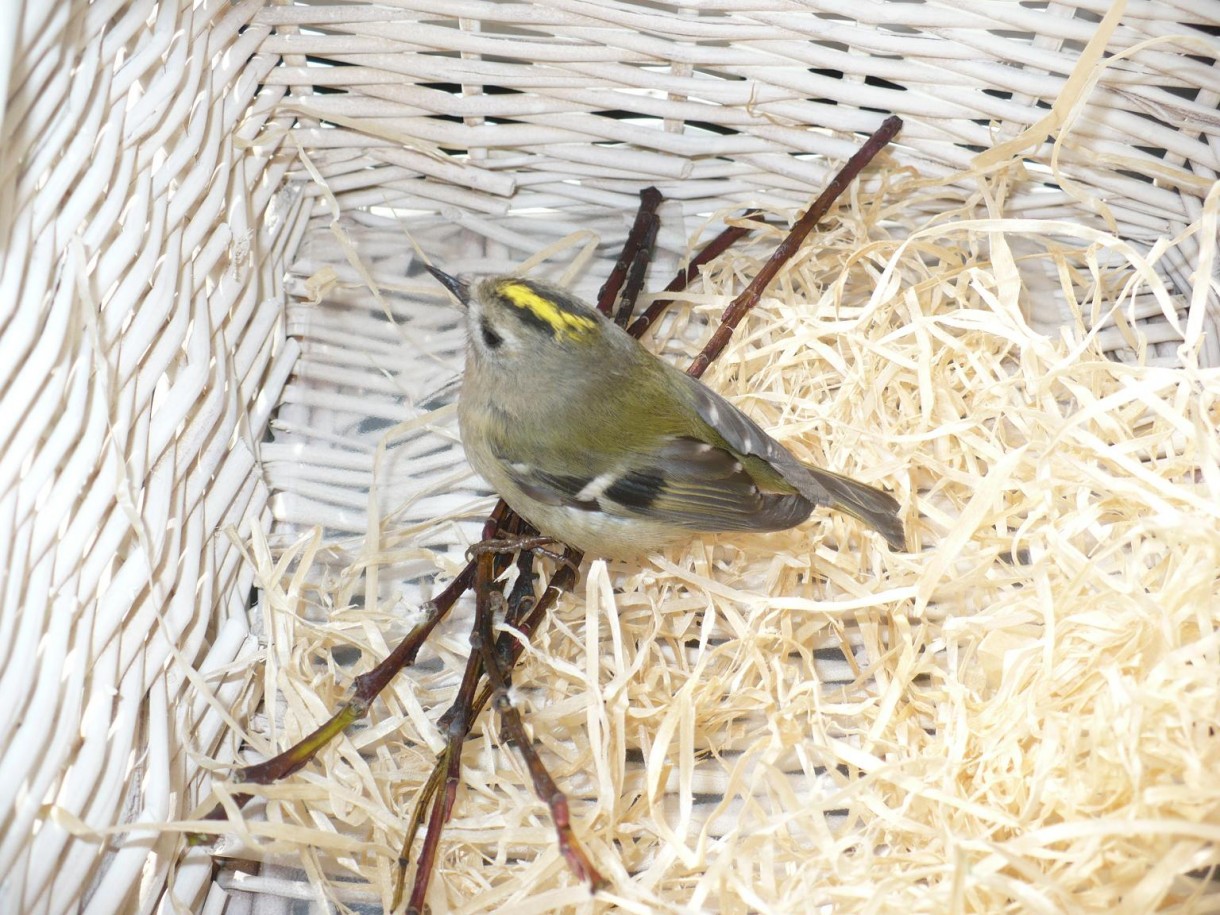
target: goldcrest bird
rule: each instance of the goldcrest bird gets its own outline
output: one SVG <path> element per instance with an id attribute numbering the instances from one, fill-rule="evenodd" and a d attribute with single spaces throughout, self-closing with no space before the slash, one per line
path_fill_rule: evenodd
<path id="1" fill-rule="evenodd" d="M 458 409 L 461 437 L 469 462 L 517 513 L 547 535 L 595 556 L 630 557 L 689 537 L 695 532 L 784 530 L 803 522 L 818 505 L 837 509 L 875 528 L 895 550 L 906 549 L 898 502 L 886 493 L 835 473 L 804 465 L 736 407 L 694 379 L 656 357 L 607 317 L 559 287 L 513 275 L 467 280 L 428 268 L 464 307 L 468 341 Z"/>

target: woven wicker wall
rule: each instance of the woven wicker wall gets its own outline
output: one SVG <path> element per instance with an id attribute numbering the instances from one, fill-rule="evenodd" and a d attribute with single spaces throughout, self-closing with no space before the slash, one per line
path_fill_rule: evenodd
<path id="1" fill-rule="evenodd" d="M 317 405 L 298 339 L 323 351 L 361 313 L 310 311 L 318 269 L 329 264 L 342 281 L 359 282 L 330 242 L 335 212 L 367 261 L 390 276 L 408 273 L 404 224 L 452 269 L 506 269 L 571 230 L 596 229 L 603 260 L 621 237 L 641 185 L 657 184 L 669 199 L 661 261 L 672 264 L 708 213 L 731 205 L 801 206 L 885 112 L 907 121 L 893 159 L 935 179 L 959 174 L 963 198 L 977 185 L 968 169 L 1025 169 L 1004 210 L 1006 218 L 1061 219 L 1116 234 L 1153 262 L 1164 287 L 1139 296 L 1128 313 L 1152 344 L 1151 360 L 1220 365 L 1220 296 L 1206 232 L 1214 232 L 1220 153 L 1219 5 L 1205 3 L 909 2 L 716 3 L 693 8 L 639 2 L 416 2 L 279 4 L 250 0 L 101 2 L 25 3 L 21 21 L 3 35 L 14 49 L 0 158 L 0 666 L 0 911 L 172 910 L 165 883 L 187 910 L 221 905 L 205 851 L 183 852 L 173 832 L 105 833 L 116 824 L 184 818 L 207 785 L 199 756 L 235 757 L 228 717 L 244 726 L 259 695 L 248 690 L 256 638 L 246 614 L 253 574 L 238 550 L 253 527 L 361 532 L 369 523 L 359 478 L 337 495 L 300 471 L 291 444 L 259 446 L 275 409 L 328 424 L 334 437 L 373 411 L 368 396 Z M 1053 331 L 1068 314 L 1053 292 L 1022 299 L 1032 324 Z M 934 195 L 906 202 L 910 211 L 934 215 L 962 201 Z M 1129 356 L 1135 337 L 1117 324 L 1103 335 L 1109 350 Z M 581 281 L 586 293 L 605 273 L 594 266 Z M 1022 277 L 1035 294 L 1046 276 Z"/>
<path id="2" fill-rule="evenodd" d="M 844 158 L 854 147 L 842 131 L 871 131 L 884 111 L 906 118 L 897 159 L 938 178 L 985 163 L 1022 158 L 1030 178 L 1010 198 L 1005 216 L 1067 214 L 1084 224 L 1109 228 L 1141 247 L 1177 234 L 1198 217 L 1217 172 L 1216 9 L 1207 5 L 1050 3 L 1044 8 L 964 1 L 935 3 L 820 3 L 706 7 L 678 14 L 668 7 L 626 3 L 487 3 L 272 7 L 258 18 L 277 29 L 263 47 L 286 58 L 267 81 L 291 88 L 284 107 L 303 116 L 294 133 L 345 210 L 373 206 L 435 209 L 473 226 L 515 209 L 588 205 L 630 211 L 641 183 L 650 181 L 693 213 L 714 211 L 730 203 L 802 201 L 823 181 L 828 169 L 820 157 Z M 1190 285 L 1198 239 L 1176 243 L 1161 266 L 1167 282 L 1180 296 Z M 1067 318 L 1051 301 L 1034 317 L 1049 327 Z M 1194 317 L 1196 328 L 1208 319 L 1201 305 Z"/>
<path id="3" fill-rule="evenodd" d="M 267 524 L 267 490 L 260 480 L 256 447 L 296 353 L 283 336 L 282 266 L 304 227 L 299 196 L 281 183 L 288 162 L 246 142 L 266 125 L 282 92 L 259 83 L 280 61 L 258 48 L 270 29 L 250 22 L 262 4 L 210 0 L 204 3 L 28 3 L 7 34 L 15 49 L 0 151 L 0 408 L 4 429 L 0 451 L 0 683 L 5 699 L 0 724 L 0 910 L 7 912 L 134 911 L 142 880 L 146 904 L 156 901 L 178 837 L 138 831 L 120 837 L 100 834 L 112 824 L 184 817 L 199 786 L 199 754 L 216 752 L 230 712 L 241 717 L 247 662 L 256 644 L 246 616 L 251 573 L 225 529 Z M 207 861 L 180 877 L 187 900 L 208 880 Z"/>

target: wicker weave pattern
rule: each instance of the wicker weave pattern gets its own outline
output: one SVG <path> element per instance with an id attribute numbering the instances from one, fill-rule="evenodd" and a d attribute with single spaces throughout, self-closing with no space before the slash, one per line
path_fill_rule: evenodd
<path id="1" fill-rule="evenodd" d="M 6 748 L 0 770 L 0 911 L 57 911 L 133 911 L 142 870 L 153 902 L 170 861 L 148 854 L 173 836 L 130 835 L 103 863 L 104 840 L 72 837 L 65 827 L 78 817 L 89 828 L 186 816 L 199 785 L 199 760 L 183 750 L 215 750 L 224 719 L 186 678 L 205 676 L 223 704 L 237 703 L 243 680 L 217 674 L 252 647 L 245 606 L 251 575 L 222 528 L 264 523 L 266 494 L 256 469 L 256 445 L 295 354 L 277 331 L 283 304 L 273 269 L 300 232 L 300 206 L 279 190 L 284 169 L 242 143 L 264 125 L 280 90 L 258 90 L 276 58 L 257 52 L 268 28 L 250 24 L 259 3 L 212 0 L 201 4 L 26 3 L 0 153 L 0 234 L 5 252 L 0 267 L 0 410 L 6 429 L 0 462 L 0 567 L 5 570 L 0 618 L 0 744 Z M 198 887 L 206 872 L 181 878 Z"/>
<path id="2" fill-rule="evenodd" d="M 1063 140 L 1059 163 L 1073 180 L 1133 198 L 1113 205 L 1121 215 L 1193 213 L 1183 198 L 1197 198 L 1220 168 L 1220 155 L 1211 136 L 1219 123 L 1220 75 L 1214 62 L 1183 55 L 1207 55 L 1210 38 L 1173 20 L 1220 25 L 1216 7 L 1133 2 L 1112 35 L 1097 24 L 1105 5 L 1053 4 L 1044 12 L 1006 3 L 945 2 L 934 4 L 836 3 L 727 5 L 681 14 L 627 4 L 401 3 L 392 14 L 381 8 L 271 7 L 257 21 L 277 27 L 264 49 L 285 55 L 288 64 L 268 76 L 271 83 L 348 90 L 344 95 L 298 93 L 289 102 L 337 129 L 306 131 L 307 146 L 364 153 L 365 162 L 449 178 L 453 165 L 392 152 L 404 138 L 467 151 L 481 169 L 466 169 L 460 185 L 489 195 L 484 207 L 527 206 L 588 199 L 588 192 L 554 185 L 569 175 L 598 179 L 604 203 L 630 207 L 640 179 L 683 180 L 667 190 L 685 198 L 732 199 L 734 194 L 809 183 L 809 173 L 792 161 L 793 153 L 841 157 L 852 146 L 820 129 L 867 130 L 876 125 L 875 110 L 902 114 L 907 158 L 934 173 L 965 168 L 977 151 L 1036 126 L 1063 90 L 1091 38 L 1098 35 L 1111 55 L 1153 39 L 1153 43 L 1107 70 Z M 1114 173 L 1117 167 L 1166 184 L 1136 193 L 1134 184 Z M 295 55 L 311 55 L 345 65 L 325 71 L 294 65 Z M 1047 124 L 1024 143 L 1034 159 L 1046 158 Z M 362 186 L 384 188 L 391 175 L 371 172 Z M 429 198 L 404 191 L 390 200 L 423 204 Z M 463 84 L 457 95 L 438 84 Z M 439 17 L 460 14 L 462 26 Z"/>
<path id="3" fill-rule="evenodd" d="M 1045 185 L 1032 181 L 1009 201 L 1008 215 L 1039 217 L 1062 213 L 1145 246 L 1178 234 L 1197 217 L 1220 168 L 1220 68 L 1216 64 L 1220 8 L 1210 4 L 1130 3 L 1051 3 L 1043 11 L 1005 2 L 716 4 L 683 11 L 626 3 L 398 3 L 390 7 L 268 7 L 257 21 L 276 28 L 263 47 L 286 58 L 267 82 L 292 88 L 284 104 L 304 116 L 294 132 L 345 210 L 380 205 L 429 210 L 448 207 L 456 220 L 535 207 L 569 208 L 583 203 L 630 211 L 641 182 L 653 183 L 697 213 L 743 202 L 783 203 L 802 198 L 825 177 L 824 165 L 809 156 L 844 157 L 853 146 L 834 131 L 871 131 L 883 110 L 907 119 L 897 156 L 930 176 L 946 176 L 980 163 L 1020 156 Z M 1187 291 L 1200 246 L 1188 235 L 1164 255 L 1162 267 L 1171 291 Z M 1196 345 L 1205 325 L 1216 335 L 1214 291 L 1207 304 L 1195 303 Z M 1046 302 L 1034 321 L 1047 329 L 1070 318 L 1061 306 Z M 1151 336 L 1181 342 L 1181 333 L 1152 327 Z M 1104 56 L 1111 59 L 1093 84 L 1088 76 Z M 1220 362 L 1220 348 L 1211 343 L 1205 362 Z"/>

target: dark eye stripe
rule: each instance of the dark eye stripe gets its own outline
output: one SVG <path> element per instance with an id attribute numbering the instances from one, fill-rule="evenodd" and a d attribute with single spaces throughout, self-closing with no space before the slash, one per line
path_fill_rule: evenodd
<path id="1" fill-rule="evenodd" d="M 530 309 L 516 307 L 509 302 L 511 309 L 508 313 L 516 315 L 523 323 L 531 327 L 544 332 L 551 337 L 557 336 L 556 327 Z"/>

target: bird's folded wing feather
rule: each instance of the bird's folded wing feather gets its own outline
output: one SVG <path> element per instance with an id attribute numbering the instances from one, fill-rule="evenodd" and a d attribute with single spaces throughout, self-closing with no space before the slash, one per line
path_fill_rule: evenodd
<path id="1" fill-rule="evenodd" d="M 660 449 L 645 455 L 631 454 L 623 467 L 594 476 L 553 472 L 541 467 L 507 464 L 514 483 L 533 498 L 546 504 L 661 521 L 694 530 L 780 530 L 804 521 L 814 506 L 796 491 L 765 492 L 736 457 L 727 450 L 685 436 L 665 439 Z"/>

